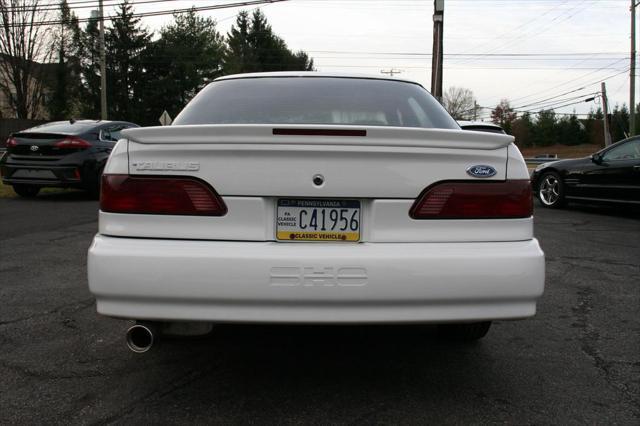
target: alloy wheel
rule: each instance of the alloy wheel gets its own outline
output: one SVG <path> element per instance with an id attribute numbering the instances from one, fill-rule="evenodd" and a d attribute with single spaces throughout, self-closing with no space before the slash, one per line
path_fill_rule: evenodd
<path id="1" fill-rule="evenodd" d="M 539 195 L 540 199 L 544 204 L 548 206 L 552 206 L 556 204 L 560 198 L 560 183 L 557 177 L 551 174 L 547 174 L 549 175 L 544 176 L 539 188 Z"/>

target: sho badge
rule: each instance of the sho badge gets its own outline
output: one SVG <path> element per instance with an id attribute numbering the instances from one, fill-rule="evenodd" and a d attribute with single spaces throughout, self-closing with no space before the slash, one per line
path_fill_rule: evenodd
<path id="1" fill-rule="evenodd" d="M 338 268 L 328 267 L 316 267 L 312 266 L 300 267 L 284 267 L 272 267 L 270 271 L 269 282 L 270 286 L 274 286 L 293 287 L 297 286 L 306 287 L 314 287 L 318 286 L 327 287 L 335 287 L 366 286 L 368 278 L 366 269 L 361 267 L 342 267 Z"/>
<path id="2" fill-rule="evenodd" d="M 468 175 L 478 178 L 488 178 L 496 175 L 497 173 L 496 169 L 491 166 L 485 165 L 474 165 L 467 168 L 466 171 Z"/>

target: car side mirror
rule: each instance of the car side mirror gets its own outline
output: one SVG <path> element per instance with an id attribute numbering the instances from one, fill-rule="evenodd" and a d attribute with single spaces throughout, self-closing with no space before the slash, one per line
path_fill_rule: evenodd
<path id="1" fill-rule="evenodd" d="M 601 164 L 602 162 L 602 157 L 601 155 L 596 153 L 591 156 L 591 160 L 596 164 Z"/>

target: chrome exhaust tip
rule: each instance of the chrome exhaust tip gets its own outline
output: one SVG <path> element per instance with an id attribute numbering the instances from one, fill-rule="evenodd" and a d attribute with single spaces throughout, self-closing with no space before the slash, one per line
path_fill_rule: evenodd
<path id="1" fill-rule="evenodd" d="M 157 339 L 157 334 L 154 327 L 152 325 L 143 323 L 136 323 L 127 330 L 126 335 L 126 342 L 129 349 L 136 353 L 144 353 L 150 350 L 153 346 Z"/>

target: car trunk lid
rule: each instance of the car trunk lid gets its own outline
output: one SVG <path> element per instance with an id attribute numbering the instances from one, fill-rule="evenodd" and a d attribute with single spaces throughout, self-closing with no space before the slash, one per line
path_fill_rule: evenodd
<path id="1" fill-rule="evenodd" d="M 42 159 L 42 160 L 54 157 L 58 158 L 85 148 L 80 148 L 60 147 L 55 145 L 69 138 L 76 138 L 76 136 L 63 133 L 45 133 L 25 132 L 23 133 L 16 133 L 11 136 L 14 142 L 8 146 L 8 152 L 14 156 L 23 157 L 28 157 L 33 160 Z"/>

